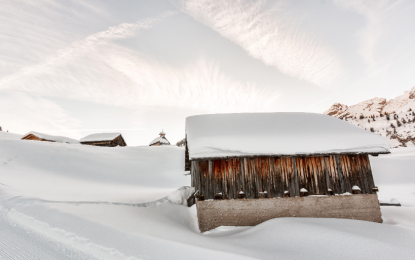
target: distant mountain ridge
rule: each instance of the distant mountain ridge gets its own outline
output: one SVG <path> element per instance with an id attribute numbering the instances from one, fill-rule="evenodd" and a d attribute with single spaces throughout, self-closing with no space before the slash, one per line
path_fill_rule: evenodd
<path id="1" fill-rule="evenodd" d="M 355 105 L 349 106 L 338 103 L 333 104 L 324 114 L 339 118 L 359 127 L 372 131 L 385 137 L 389 142 L 392 148 L 411 146 L 415 146 L 415 86 L 410 91 L 406 91 L 401 95 L 389 100 L 378 97 L 364 101 Z"/>

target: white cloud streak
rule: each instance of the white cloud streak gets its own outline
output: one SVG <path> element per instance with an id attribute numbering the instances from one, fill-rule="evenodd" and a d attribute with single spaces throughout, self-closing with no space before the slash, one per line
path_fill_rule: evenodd
<path id="1" fill-rule="evenodd" d="M 285 74 L 311 82 L 328 89 L 345 71 L 340 58 L 331 47 L 323 43 L 320 39 L 309 34 L 302 29 L 302 16 L 289 11 L 283 1 L 267 10 L 266 1 L 255 1 L 239 0 L 221 1 L 199 0 L 171 0 L 180 9 L 211 28 L 240 46 L 244 49 L 253 57 L 261 60 L 265 63 L 275 67 Z"/>
<path id="2" fill-rule="evenodd" d="M 69 47 L 57 51 L 56 55 L 45 60 L 35 65 L 26 67 L 12 74 L 0 79 L 0 89 L 5 88 L 7 84 L 18 78 L 29 76 L 32 76 L 46 72 L 52 67 L 59 66 L 72 60 L 90 51 L 93 51 L 97 46 L 108 43 L 110 40 L 123 39 L 132 37 L 141 29 L 149 29 L 155 24 L 174 14 L 174 12 L 166 12 L 155 18 L 146 19 L 133 23 L 125 23 L 109 28 L 106 30 L 91 35 L 85 38 L 84 40 L 72 43 Z"/>

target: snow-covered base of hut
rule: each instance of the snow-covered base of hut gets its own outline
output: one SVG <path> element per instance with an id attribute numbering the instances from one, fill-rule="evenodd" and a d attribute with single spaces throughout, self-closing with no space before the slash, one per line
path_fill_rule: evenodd
<path id="1" fill-rule="evenodd" d="M 380 206 L 377 194 L 361 194 L 359 195 L 319 196 L 259 199 L 216 200 L 196 201 L 198 221 L 201 233 L 221 226 L 254 226 L 270 219 L 284 217 L 334 218 L 361 220 L 382 223 Z"/>

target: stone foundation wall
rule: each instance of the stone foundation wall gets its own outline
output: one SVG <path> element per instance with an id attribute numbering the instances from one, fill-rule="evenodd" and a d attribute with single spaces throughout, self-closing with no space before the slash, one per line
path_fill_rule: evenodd
<path id="1" fill-rule="evenodd" d="M 297 197 L 281 198 L 259 199 L 218 200 L 200 201 L 196 201 L 198 221 L 201 232 L 204 232 L 220 226 L 253 226 L 270 219 L 282 217 L 301 217 L 324 218 L 337 218 L 361 220 L 382 223 L 380 207 L 377 194 L 362 194 L 360 195 L 330 196 L 314 197 Z"/>

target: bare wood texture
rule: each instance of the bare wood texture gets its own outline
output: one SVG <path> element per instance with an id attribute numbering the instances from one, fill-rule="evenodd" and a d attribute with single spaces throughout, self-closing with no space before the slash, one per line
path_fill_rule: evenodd
<path id="1" fill-rule="evenodd" d="M 306 189 L 309 195 L 322 195 L 350 193 L 353 186 L 359 186 L 364 194 L 372 194 L 375 186 L 368 156 L 364 155 L 353 156 L 345 155 L 338 156 L 318 157 L 263 157 L 197 161 L 191 161 L 191 185 L 203 195 L 204 199 L 215 199 L 216 195 L 224 199 L 237 199 L 242 197 L 246 199 L 269 198 L 283 198 L 286 191 L 290 197 L 300 196 L 300 189 Z"/>

